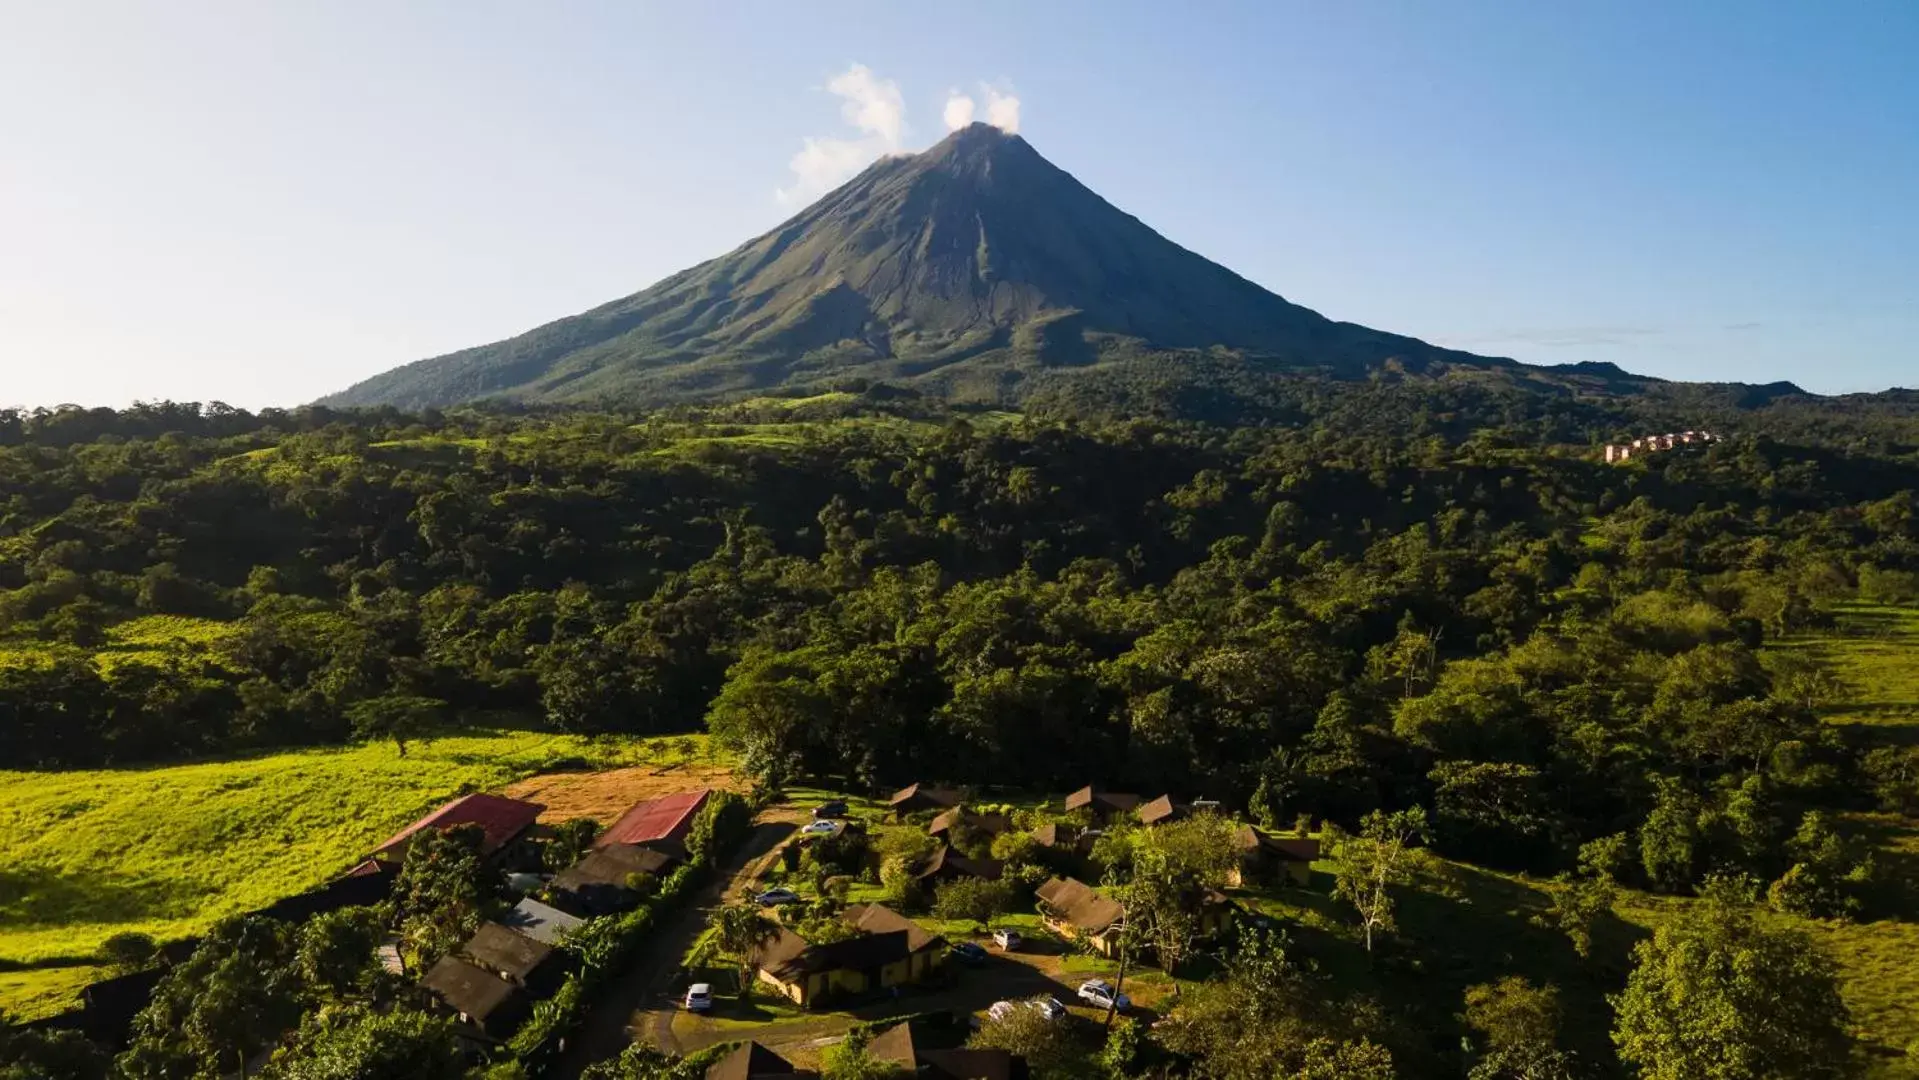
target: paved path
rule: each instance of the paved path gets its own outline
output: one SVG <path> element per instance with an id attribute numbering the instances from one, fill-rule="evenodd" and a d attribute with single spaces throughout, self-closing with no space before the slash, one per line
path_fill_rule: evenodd
<path id="1" fill-rule="evenodd" d="M 760 815 L 746 841 L 723 865 L 718 880 L 702 889 L 690 901 L 674 910 L 648 935 L 622 975 L 599 998 L 579 1030 L 567 1039 L 566 1049 L 547 1074 L 565 1080 L 577 1079 L 589 1064 L 617 1057 L 633 1040 L 636 1021 L 650 1032 L 659 1029 L 654 1017 L 664 1012 L 667 1037 L 671 1039 L 672 1000 L 681 960 L 706 925 L 710 911 L 755 877 L 777 854 L 777 849 L 797 832 L 797 816 L 790 806 L 775 806 Z M 662 1042 L 663 1048 L 672 1049 L 672 1042 Z"/>

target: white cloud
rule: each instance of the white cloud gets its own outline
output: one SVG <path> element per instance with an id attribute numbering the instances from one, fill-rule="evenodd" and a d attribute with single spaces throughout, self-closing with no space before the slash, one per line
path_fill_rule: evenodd
<path id="1" fill-rule="evenodd" d="M 846 181 L 876 158 L 901 150 L 907 129 L 903 94 L 893 80 L 880 78 L 864 65 L 854 64 L 827 83 L 826 90 L 842 99 L 841 118 L 860 133 L 857 137 L 829 136 L 806 136 L 801 150 L 789 161 L 794 183 L 775 192 L 781 203 L 807 202 Z"/>
<path id="2" fill-rule="evenodd" d="M 806 136 L 800 149 L 789 161 L 793 183 L 774 192 L 778 202 L 789 205 L 809 202 L 843 183 L 879 157 L 902 152 L 909 132 L 903 95 L 896 81 L 881 77 L 857 62 L 829 80 L 824 89 L 841 99 L 840 118 L 858 134 Z M 981 82 L 978 97 L 950 90 L 941 115 L 947 131 L 959 130 L 981 117 L 983 103 L 983 120 L 1010 134 L 1019 131 L 1020 101 L 1008 91 Z"/>
<path id="3" fill-rule="evenodd" d="M 950 91 L 943 112 L 943 120 L 948 131 L 955 131 L 968 125 L 973 122 L 976 106 L 972 98 L 956 91 Z"/>
<path id="4" fill-rule="evenodd" d="M 1019 98 L 984 83 L 980 88 L 985 100 L 984 121 L 1010 134 L 1018 131 L 1020 116 L 1020 103 Z M 975 121 L 978 103 L 973 97 L 953 89 L 949 94 L 942 116 L 948 131 L 955 131 Z"/>
<path id="5" fill-rule="evenodd" d="M 1018 133 L 1020 119 L 1020 102 L 1018 98 L 989 87 L 986 91 L 986 122 L 1009 134 Z"/>

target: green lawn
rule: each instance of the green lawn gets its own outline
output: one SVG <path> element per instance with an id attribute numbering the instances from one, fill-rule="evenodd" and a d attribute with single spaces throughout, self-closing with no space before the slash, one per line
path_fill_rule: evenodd
<path id="1" fill-rule="evenodd" d="M 1774 647 L 1803 651 L 1829 665 L 1846 686 L 1845 702 L 1830 705 L 1821 710 L 1829 719 L 1838 724 L 1919 727 L 1919 609 L 1854 602 L 1838 605 L 1834 628 L 1791 636 Z"/>
<path id="2" fill-rule="evenodd" d="M 598 746 L 573 737 L 516 733 L 443 739 L 413 747 L 403 759 L 390 744 L 290 752 L 231 762 L 140 769 L 61 772 L 0 772 L 0 968 L 0 974 L 0 1009 L 30 1015 L 56 1010 L 86 978 L 79 976 L 103 939 L 120 931 L 141 931 L 163 940 L 198 932 L 221 916 L 257 908 L 330 879 L 407 821 L 461 791 L 493 788 L 569 759 L 616 765 L 620 747 Z"/>
<path id="3" fill-rule="evenodd" d="M 232 632 L 233 623 L 185 616 L 149 615 L 127 620 L 106 629 L 106 643 L 90 651 L 95 663 L 105 670 L 118 663 L 136 659 L 158 662 L 190 648 L 212 646 Z M 0 666 L 9 665 L 31 666 L 46 663 L 56 647 L 36 639 L 15 638 L 0 641 Z"/>

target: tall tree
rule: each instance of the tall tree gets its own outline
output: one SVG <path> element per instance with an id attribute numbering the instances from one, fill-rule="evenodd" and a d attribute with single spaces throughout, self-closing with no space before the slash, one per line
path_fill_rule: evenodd
<path id="1" fill-rule="evenodd" d="M 1340 838 L 1335 854 L 1337 861 L 1335 893 L 1356 908 L 1368 953 L 1373 951 L 1376 933 L 1396 930 L 1394 887 L 1410 880 L 1411 870 L 1419 856 L 1416 847 L 1430 836 L 1426 813 L 1420 806 L 1395 812 L 1375 811 L 1363 818 L 1360 834 Z"/>
<path id="2" fill-rule="evenodd" d="M 1612 999 L 1616 1015 L 1612 1036 L 1620 1056 L 1644 1080 L 1835 1080 L 1856 1075 L 1859 1068 L 1846 1032 L 1851 1018 L 1838 990 L 1836 965 L 1831 955 L 1801 931 L 1762 927 L 1736 889 L 1717 880 L 1707 889 L 1707 899 L 1684 918 L 1661 926 L 1634 950 L 1635 965 L 1624 991 Z"/>

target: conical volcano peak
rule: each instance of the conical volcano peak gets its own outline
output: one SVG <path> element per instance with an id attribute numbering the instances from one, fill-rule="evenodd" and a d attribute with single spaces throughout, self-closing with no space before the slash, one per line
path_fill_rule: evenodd
<path id="1" fill-rule="evenodd" d="M 1489 360 L 1325 318 L 1167 240 L 1048 161 L 1022 137 L 986 123 L 970 123 L 919 154 L 884 158 L 771 232 L 633 295 L 499 343 L 419 362 L 376 377 L 330 399 L 339 404 L 439 405 L 485 397 L 552 401 L 615 397 L 657 402 L 784 387 L 832 386 L 851 378 L 911 383 L 942 393 L 1020 400 L 1029 377 L 1107 373 L 1124 364 L 1188 365 L 1202 352 L 1225 350 L 1261 371 L 1313 369 L 1353 376 L 1376 370 L 1423 371 L 1436 363 L 1486 366 Z"/>
<path id="2" fill-rule="evenodd" d="M 1043 158 L 1020 136 L 982 122 L 974 122 L 956 130 L 914 158 L 921 168 L 987 174 L 994 168 L 993 163 L 1014 161 L 1043 162 Z"/>
<path id="3" fill-rule="evenodd" d="M 985 122 L 975 121 L 953 131 L 942 140 L 926 151 L 926 155 L 990 153 L 1009 145 L 1028 146 L 1021 137 Z"/>

